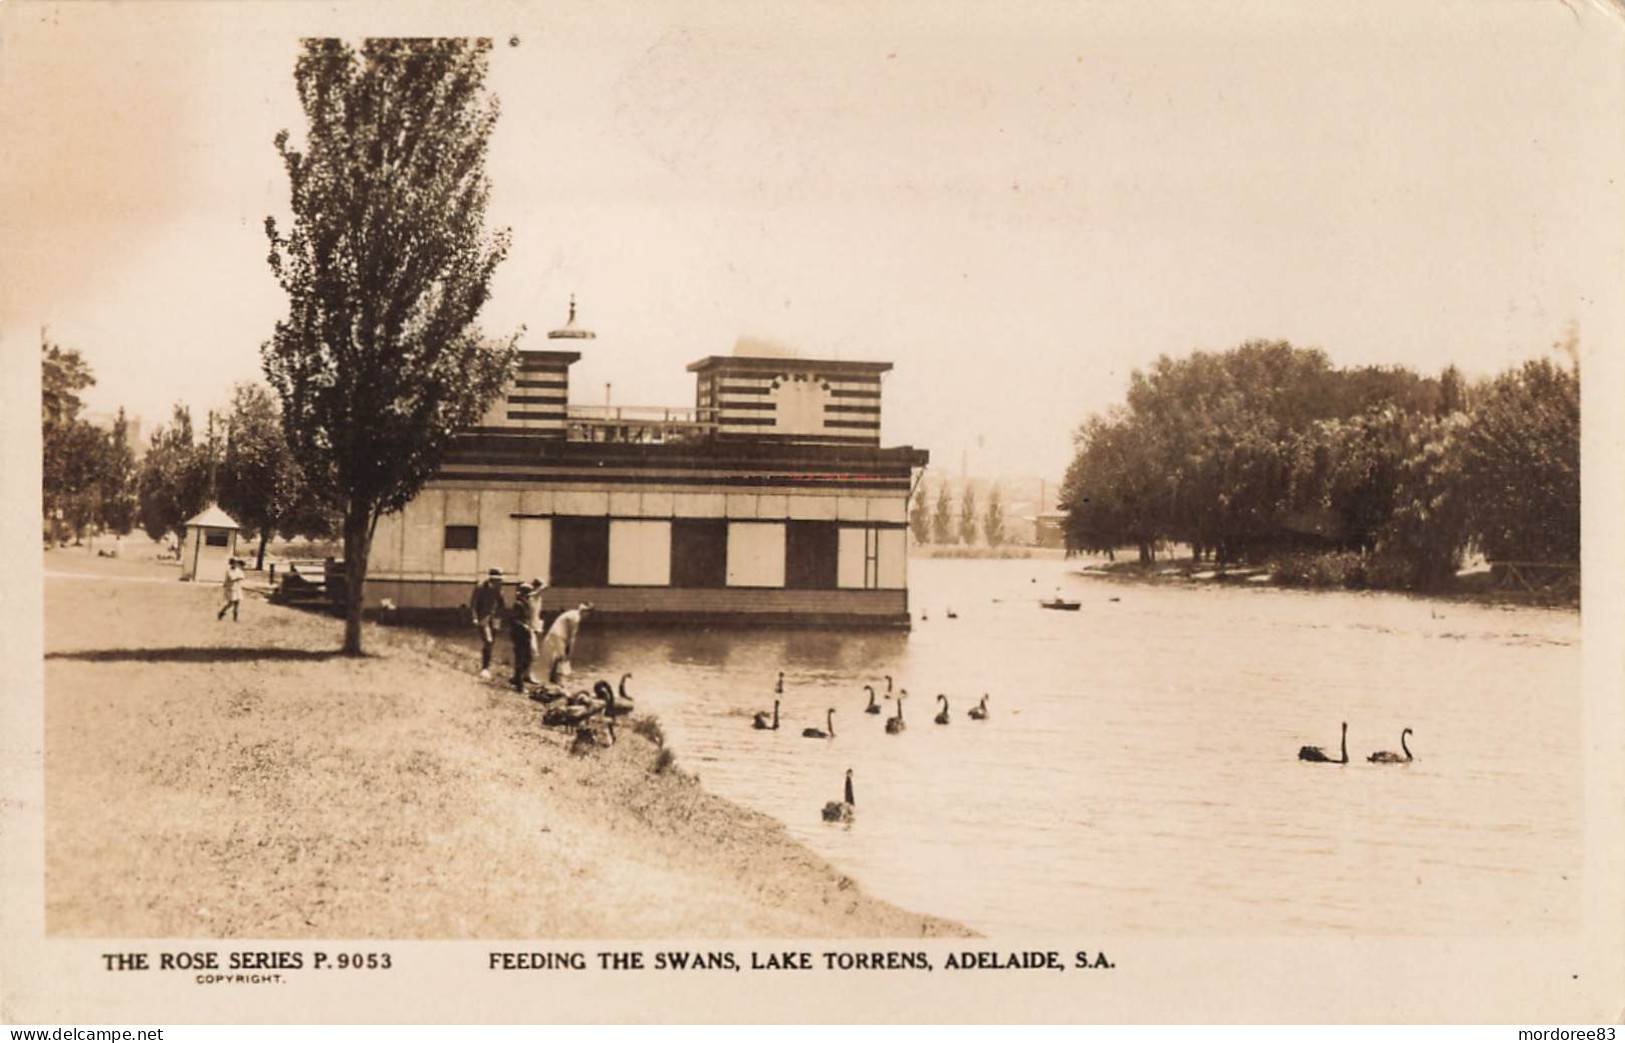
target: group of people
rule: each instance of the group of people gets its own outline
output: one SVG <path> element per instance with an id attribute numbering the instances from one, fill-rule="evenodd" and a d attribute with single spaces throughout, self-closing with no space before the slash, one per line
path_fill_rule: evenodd
<path id="1" fill-rule="evenodd" d="M 590 602 L 560 613 L 544 634 L 542 624 L 543 592 L 549 585 L 539 577 L 518 585 L 510 611 L 503 594 L 504 578 L 501 568 L 491 568 L 483 583 L 477 584 L 470 601 L 471 621 L 481 629 L 483 645 L 480 677 L 488 679 L 495 646 L 505 615 L 513 646 L 514 671 L 509 683 L 522 692 L 526 685 L 539 683 L 532 671 L 539 659 L 547 684 L 557 684 L 569 671 L 576 637 L 583 618 L 594 609 Z"/>

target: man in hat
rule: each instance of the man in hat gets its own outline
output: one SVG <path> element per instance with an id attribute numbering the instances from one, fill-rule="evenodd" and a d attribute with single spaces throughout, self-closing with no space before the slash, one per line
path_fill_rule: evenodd
<path id="1" fill-rule="evenodd" d="M 491 568 L 485 582 L 476 584 L 470 604 L 472 622 L 482 630 L 482 666 L 480 676 L 484 679 L 490 679 L 490 666 L 501 617 L 506 607 L 502 593 L 503 577 L 501 568 Z"/>
<path id="2" fill-rule="evenodd" d="M 524 691 L 526 684 L 531 682 L 530 672 L 535 652 L 538 592 L 527 582 L 522 582 L 517 588 L 512 612 L 509 619 L 510 635 L 513 643 L 514 669 L 510 682 L 516 691 Z"/>
<path id="3" fill-rule="evenodd" d="M 589 601 L 571 610 L 562 613 L 556 618 L 548 631 L 542 646 L 542 660 L 546 667 L 549 683 L 559 684 L 561 673 L 569 669 L 568 664 L 573 652 L 574 643 L 583 618 L 595 608 Z"/>

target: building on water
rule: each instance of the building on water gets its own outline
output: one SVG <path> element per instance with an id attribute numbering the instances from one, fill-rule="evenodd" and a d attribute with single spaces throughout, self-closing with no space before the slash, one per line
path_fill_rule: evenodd
<path id="1" fill-rule="evenodd" d="M 567 325 L 550 333 L 547 350 L 521 350 L 514 379 L 479 426 L 457 436 L 437 476 L 402 512 L 379 519 L 372 545 L 365 599 L 373 607 L 386 598 L 402 610 L 465 609 L 475 581 L 496 567 L 512 582 L 539 577 L 551 584 L 544 601 L 549 613 L 590 600 L 604 619 L 648 622 L 908 626 L 906 510 L 917 470 L 929 461 L 924 449 L 881 446 L 882 381 L 891 363 L 732 355 L 706 357 L 687 367 L 696 377 L 695 405 L 681 408 L 571 405 L 570 369 L 594 335 L 577 324 L 573 298 Z"/>

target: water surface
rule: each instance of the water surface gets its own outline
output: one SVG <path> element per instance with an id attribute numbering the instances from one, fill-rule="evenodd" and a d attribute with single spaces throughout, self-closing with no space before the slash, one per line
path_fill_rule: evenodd
<path id="1" fill-rule="evenodd" d="M 1579 616 L 1571 612 L 1462 605 L 1393 595 L 1115 582 L 1077 574 L 1074 562 L 917 560 L 910 563 L 915 627 L 911 633 L 585 628 L 576 653 L 577 679 L 631 672 L 639 706 L 659 715 L 680 762 L 714 792 L 771 815 L 873 893 L 907 907 L 955 919 L 989 935 L 1370 933 L 1449 935 L 1543 933 L 1573 929 L 1578 913 L 1582 802 Z M 885 735 L 881 717 L 863 713 L 865 683 L 884 691 L 884 674 L 909 692 L 902 735 Z M 854 770 L 858 813 L 850 827 L 822 822 L 822 804 L 839 798 L 845 769 Z M 1346 719 L 1352 764 L 1299 763 L 1299 745 L 1335 747 Z M 749 714 L 772 707 L 774 677 L 786 674 L 780 731 L 752 731 Z M 1413 728 L 1414 764 L 1387 767 L 1364 762 L 1372 750 L 1398 750 L 1401 728 Z M 1037 601 L 1058 588 L 1084 604 L 1078 613 L 1039 610 Z M 801 736 L 836 708 L 833 740 Z M 951 725 L 934 725 L 938 692 L 950 698 Z M 988 692 L 990 719 L 975 723 L 965 712 Z"/>

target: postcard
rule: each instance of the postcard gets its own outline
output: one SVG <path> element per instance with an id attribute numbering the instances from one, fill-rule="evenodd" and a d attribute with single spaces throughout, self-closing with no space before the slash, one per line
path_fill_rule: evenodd
<path id="1" fill-rule="evenodd" d="M 4 905 L 0 1015 L 11 1024 L 343 1022 L 1444 1022 L 1604 1026 L 1625 1011 L 1625 804 L 1619 453 L 1625 209 L 1624 21 L 1615 3 L 1151 4 L 245 3 L 15 3 L 0 10 L 0 123 L 4 128 Z"/>

